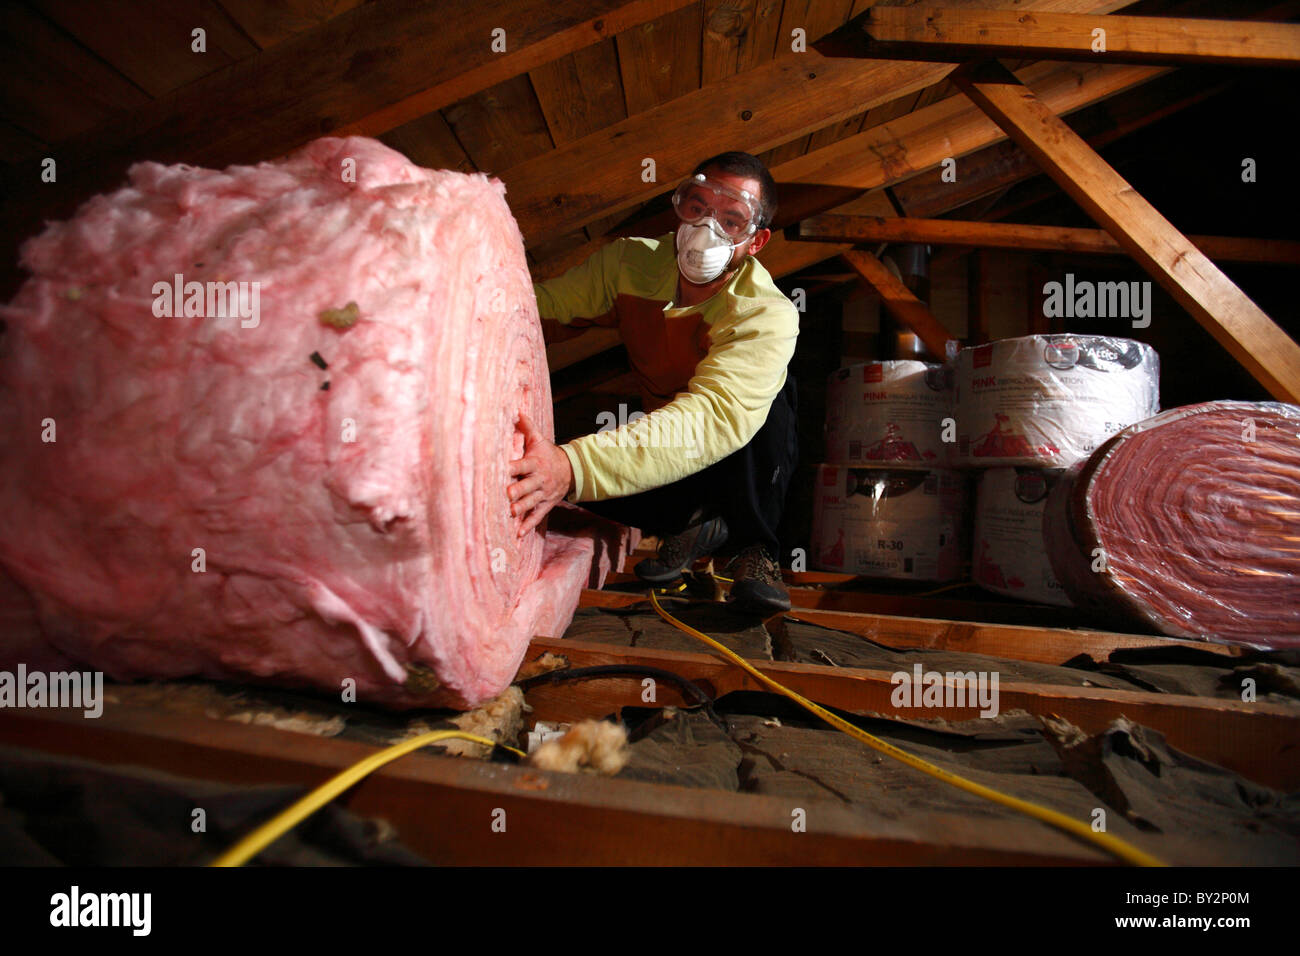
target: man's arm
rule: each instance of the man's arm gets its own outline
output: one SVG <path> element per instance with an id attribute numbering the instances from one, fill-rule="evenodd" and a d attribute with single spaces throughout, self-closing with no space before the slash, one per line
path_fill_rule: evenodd
<path id="1" fill-rule="evenodd" d="M 629 495 L 667 484 L 703 469 L 744 446 L 764 423 L 772 402 L 783 385 L 798 333 L 798 313 L 787 299 L 770 299 L 762 307 L 717 324 L 711 331 L 712 346 L 683 392 L 649 416 L 616 429 L 578 438 L 560 447 L 568 456 L 575 484 L 569 500 L 580 502 Z"/>
<path id="2" fill-rule="evenodd" d="M 567 326 L 582 327 L 611 311 L 617 294 L 617 279 L 621 264 L 622 240 L 615 240 L 557 278 L 533 284 L 540 317 L 544 320 L 556 320 Z M 506 488 L 512 515 L 522 519 L 517 533 L 522 537 L 536 528 L 554 505 L 573 491 L 573 470 L 568 456 L 546 436 L 539 432 L 530 420 L 521 415 L 520 427 L 526 438 L 524 455 L 510 464 L 510 474 L 514 481 Z"/>
<path id="3" fill-rule="evenodd" d="M 556 320 L 565 325 L 582 326 L 592 324 L 591 320 L 604 315 L 612 309 L 617 295 L 616 284 L 621 262 L 622 241 L 614 240 L 599 249 L 586 260 L 558 277 L 534 284 L 540 318 Z"/>

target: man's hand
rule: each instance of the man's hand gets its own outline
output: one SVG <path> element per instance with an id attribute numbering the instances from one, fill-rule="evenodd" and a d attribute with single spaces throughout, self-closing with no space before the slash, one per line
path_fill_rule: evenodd
<path id="1" fill-rule="evenodd" d="M 558 502 L 568 495 L 573 486 L 573 470 L 566 453 L 540 433 L 529 419 L 521 413 L 520 426 L 525 438 L 524 457 L 511 462 L 511 476 L 517 478 L 507 489 L 513 517 L 526 516 L 518 531 L 520 537 L 532 531 Z"/>

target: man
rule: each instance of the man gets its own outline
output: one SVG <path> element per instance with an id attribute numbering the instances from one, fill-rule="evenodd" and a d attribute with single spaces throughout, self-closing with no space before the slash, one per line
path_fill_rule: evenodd
<path id="1" fill-rule="evenodd" d="M 795 384 L 787 369 L 798 332 L 798 313 L 754 256 L 770 240 L 776 186 L 762 162 L 748 153 L 728 152 L 703 161 L 672 196 L 680 224 L 674 236 L 616 239 L 561 277 L 534 285 L 541 316 L 577 328 L 594 324 L 619 328 L 648 416 L 556 447 L 524 418 L 525 453 L 512 467 L 508 497 L 526 535 L 561 498 L 662 538 L 657 558 L 641 562 L 634 570 L 647 583 L 669 583 L 700 557 L 725 549 L 736 556 L 726 570 L 733 579 L 729 602 L 742 611 L 768 614 L 791 607 L 780 573 L 776 530 L 797 456 Z"/>

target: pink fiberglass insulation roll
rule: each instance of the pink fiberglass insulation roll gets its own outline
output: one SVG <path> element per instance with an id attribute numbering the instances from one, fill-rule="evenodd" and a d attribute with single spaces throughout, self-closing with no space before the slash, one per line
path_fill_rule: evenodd
<path id="1" fill-rule="evenodd" d="M 8 328 L 0 339 L 0 565 L 34 605 L 41 638 L 58 652 L 122 678 L 194 675 L 308 685 L 335 692 L 354 680 L 359 697 L 397 706 L 476 703 L 505 688 L 534 634 L 562 634 L 599 550 L 601 569 L 622 559 L 627 530 L 566 513 L 564 530 L 518 538 L 507 498 L 508 464 L 524 447 L 515 423 L 522 412 L 549 434 L 553 426 L 545 354 L 523 244 L 500 183 L 483 175 L 421 169 L 375 140 L 325 138 L 281 161 L 216 170 L 143 163 L 132 166 L 126 188 L 88 201 L 71 221 L 52 224 L 22 250 L 31 277 L 1 314 Z"/>
<path id="2" fill-rule="evenodd" d="M 1069 470 L 1050 494 L 1043 526 L 1053 569 L 1074 602 L 1118 623 L 1134 621 L 1168 635 L 1274 647 L 1300 647 L 1300 407 L 1285 404 L 1220 401 L 1172 409 L 1123 430 Z"/>

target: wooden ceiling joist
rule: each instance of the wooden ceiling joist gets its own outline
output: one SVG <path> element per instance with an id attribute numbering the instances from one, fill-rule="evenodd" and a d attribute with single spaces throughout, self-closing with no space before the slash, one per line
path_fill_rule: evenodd
<path id="1" fill-rule="evenodd" d="M 956 79 L 961 89 L 1043 167 L 1044 171 L 1122 246 L 1167 291 L 1278 400 L 1300 403 L 1300 347 L 1206 257 L 1198 248 L 1167 221 L 1027 87 L 1001 65 L 993 61 L 960 71 Z"/>
<path id="2" fill-rule="evenodd" d="M 1091 254 L 1126 255 L 1127 251 L 1107 232 L 1100 230 L 1025 224 L 894 217 L 827 215 L 806 218 L 786 233 L 789 239 L 861 243 L 918 243 L 1026 250 L 1040 250 Z M 1300 265 L 1300 242 L 1279 240 L 1213 236 L 1187 236 L 1188 240 L 1211 259 L 1291 265 Z"/>
<path id="3" fill-rule="evenodd" d="M 1001 57 L 1155 64 L 1213 64 L 1266 67 L 1300 67 L 1300 24 L 1252 21 L 1040 12 L 925 6 L 893 7 L 876 6 L 817 45 L 825 52 L 833 49 L 836 54 L 921 60 L 957 61 L 975 57 Z"/>
<path id="4" fill-rule="evenodd" d="M 947 353 L 947 342 L 953 338 L 922 301 L 917 298 L 910 290 L 871 253 L 860 250 L 850 249 L 841 254 L 851 267 L 880 294 L 883 306 L 888 312 L 914 332 L 933 356 L 943 360 Z"/>
<path id="5" fill-rule="evenodd" d="M 1290 790 L 1300 781 L 1300 766 L 1284 758 L 1293 748 L 1298 723 L 1294 708 L 1283 705 L 1095 687 L 1056 685 L 1015 681 L 1004 676 L 998 690 L 1002 711 L 1022 709 L 1031 714 L 1060 716 L 1089 733 L 1100 732 L 1121 715 L 1165 734 L 1169 743 L 1265 785 Z M 883 713 L 950 720 L 971 719 L 976 708 L 918 708 L 909 713 L 888 701 L 896 685 L 889 671 L 753 659 L 751 665 L 802 695 L 821 704 L 854 712 Z M 567 657 L 572 668 L 635 662 L 667 669 L 712 690 L 718 699 L 733 691 L 757 689 L 757 683 L 735 665 L 712 654 L 611 645 L 540 637 L 533 639 L 529 656 L 546 651 Z M 917 646 L 926 632 L 969 635 L 1000 630 L 1008 637 L 1020 631 L 1022 646 L 1042 633 L 1050 641 L 1048 628 L 996 628 L 990 625 L 954 626 L 953 622 L 803 609 L 788 616 L 895 644 L 895 634 L 912 631 L 902 643 Z M 594 710 L 609 712 L 609 700 L 583 700 L 572 685 L 548 694 L 543 686 L 529 689 L 529 704 L 535 708 L 534 719 L 572 721 Z"/>

